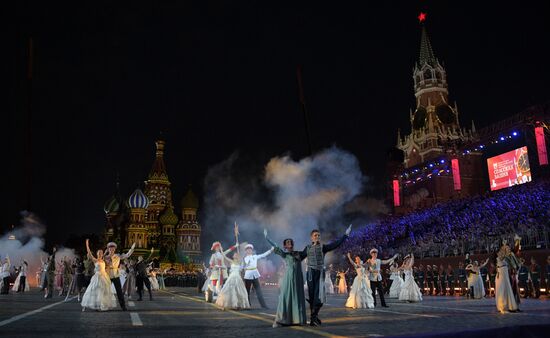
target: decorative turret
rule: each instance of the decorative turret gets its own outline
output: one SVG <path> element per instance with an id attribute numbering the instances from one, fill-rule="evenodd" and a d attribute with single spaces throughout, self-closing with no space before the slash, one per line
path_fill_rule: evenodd
<path id="1" fill-rule="evenodd" d="M 149 200 L 142 191 L 141 189 L 137 188 L 128 199 L 128 207 L 131 209 L 146 209 L 149 205 Z"/>
<path id="2" fill-rule="evenodd" d="M 182 216 L 176 231 L 178 239 L 178 251 L 180 255 L 189 257 L 192 261 L 196 261 L 200 254 L 200 243 L 201 227 L 197 220 L 197 213 L 199 205 L 199 200 L 193 192 L 190 187 L 181 201 Z"/>

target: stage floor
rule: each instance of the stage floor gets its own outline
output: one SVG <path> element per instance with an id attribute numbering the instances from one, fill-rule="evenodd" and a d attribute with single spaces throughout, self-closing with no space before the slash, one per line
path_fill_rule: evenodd
<path id="1" fill-rule="evenodd" d="M 171 288 L 167 290 L 154 292 L 154 301 L 129 301 L 128 313 L 117 309 L 108 312 L 82 311 L 76 299 L 66 302 L 59 296 L 47 301 L 37 290 L 22 294 L 0 295 L 0 337 L 172 337 L 176 336 L 193 337 L 317 337 L 372 337 L 412 335 L 422 337 L 431 335 L 440 336 L 525 336 L 529 331 L 534 337 L 550 331 L 550 301 L 546 299 L 535 300 L 529 299 L 523 301 L 520 313 L 498 314 L 492 298 L 480 300 L 468 300 L 462 297 L 426 297 L 422 303 L 408 304 L 389 299 L 389 308 L 363 309 L 353 310 L 344 307 L 346 297 L 342 295 L 329 295 L 327 304 L 321 310 L 320 317 L 323 321 L 323 327 L 299 327 L 271 328 L 277 303 L 277 289 L 263 289 L 270 310 L 260 309 L 254 293 L 251 298 L 253 309 L 245 311 L 223 311 L 210 304 L 204 302 L 202 295 L 198 295 L 194 289 Z"/>

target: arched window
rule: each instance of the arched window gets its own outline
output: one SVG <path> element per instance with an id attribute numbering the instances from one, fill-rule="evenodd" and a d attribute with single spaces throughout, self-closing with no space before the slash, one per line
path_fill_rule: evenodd
<path id="1" fill-rule="evenodd" d="M 424 72 L 424 80 L 428 80 L 432 79 L 432 73 L 431 69 L 426 69 Z"/>

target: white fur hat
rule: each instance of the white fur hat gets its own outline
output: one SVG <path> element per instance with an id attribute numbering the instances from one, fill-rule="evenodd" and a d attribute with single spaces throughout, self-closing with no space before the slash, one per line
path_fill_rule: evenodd
<path id="1" fill-rule="evenodd" d="M 117 248 L 117 244 L 114 242 L 110 242 L 107 244 L 107 248 L 112 247 L 116 248 L 115 249 Z"/>
<path id="2" fill-rule="evenodd" d="M 372 254 L 374 252 L 378 253 L 378 250 L 376 248 L 372 248 L 374 249 L 371 249 L 369 253 Z"/>
<path id="3" fill-rule="evenodd" d="M 251 248 L 249 249 L 254 250 L 254 246 L 252 244 L 248 244 L 245 246 L 245 250 Z"/>

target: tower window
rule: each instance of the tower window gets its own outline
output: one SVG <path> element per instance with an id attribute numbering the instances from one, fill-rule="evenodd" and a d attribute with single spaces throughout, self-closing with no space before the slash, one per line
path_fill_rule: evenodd
<path id="1" fill-rule="evenodd" d="M 432 79 L 432 73 L 431 69 L 426 69 L 424 72 L 424 79 L 427 80 Z"/>

